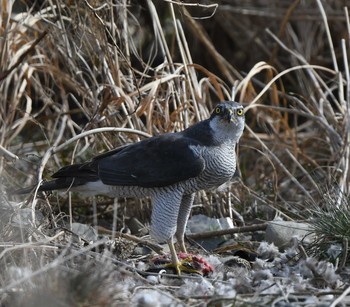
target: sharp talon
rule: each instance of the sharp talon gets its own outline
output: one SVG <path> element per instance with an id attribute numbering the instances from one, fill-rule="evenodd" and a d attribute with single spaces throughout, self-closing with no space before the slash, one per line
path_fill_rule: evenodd
<path id="1" fill-rule="evenodd" d="M 153 261 L 157 264 L 158 268 L 161 267 L 168 269 L 174 270 L 177 275 L 180 276 L 184 273 L 187 274 L 198 274 L 202 276 L 205 276 L 213 272 L 213 267 L 203 258 L 201 256 L 184 253 L 180 253 L 176 256 L 177 262 L 173 262 L 173 257 L 171 260 L 165 256 L 161 256 Z"/>
<path id="2" fill-rule="evenodd" d="M 165 267 L 167 267 L 175 269 L 177 275 L 181 276 L 181 273 L 191 273 L 203 275 L 204 274 L 200 271 L 194 268 L 192 261 L 193 261 L 192 257 L 190 256 L 185 259 L 182 260 L 175 264 L 171 263 L 170 264 L 166 264 Z"/>

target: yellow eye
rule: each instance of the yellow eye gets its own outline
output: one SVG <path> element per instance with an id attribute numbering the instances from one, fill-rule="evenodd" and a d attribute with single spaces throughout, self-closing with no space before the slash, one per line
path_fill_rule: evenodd
<path id="1" fill-rule="evenodd" d="M 237 108 L 236 113 L 238 116 L 242 116 L 244 112 L 243 113 L 243 109 L 238 109 Z"/>
<path id="2" fill-rule="evenodd" d="M 220 107 L 216 107 L 215 112 L 215 113 L 219 114 L 221 112 L 221 108 Z"/>

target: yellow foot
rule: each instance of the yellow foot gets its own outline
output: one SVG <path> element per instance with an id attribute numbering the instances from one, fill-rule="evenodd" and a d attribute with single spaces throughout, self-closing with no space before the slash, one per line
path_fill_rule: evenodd
<path id="1" fill-rule="evenodd" d="M 174 270 L 177 275 L 181 275 L 182 273 L 191 274 L 199 274 L 203 276 L 206 276 L 212 272 L 213 272 L 213 268 L 205 259 L 200 256 L 186 253 L 179 253 L 176 258 L 178 258 L 177 263 L 171 263 L 172 261 L 168 258 L 163 257 L 159 257 L 154 260 L 154 263 L 163 264 L 164 268 L 168 268 Z"/>
<path id="2" fill-rule="evenodd" d="M 176 274 L 180 276 L 183 273 L 194 274 L 198 274 L 202 275 L 204 274 L 200 271 L 195 269 L 193 263 L 192 264 L 192 259 L 193 258 L 189 257 L 185 259 L 181 261 L 180 261 L 176 264 L 170 263 L 165 265 L 166 268 L 171 268 L 175 270 Z"/>

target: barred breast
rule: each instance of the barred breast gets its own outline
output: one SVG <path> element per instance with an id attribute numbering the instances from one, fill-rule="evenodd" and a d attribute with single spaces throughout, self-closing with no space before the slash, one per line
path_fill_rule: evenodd
<path id="1" fill-rule="evenodd" d="M 230 180 L 234 176 L 236 168 L 235 144 L 225 144 L 221 146 L 210 147 L 206 148 L 201 148 L 201 156 L 205 158 L 206 166 L 204 172 L 199 176 L 197 178 L 193 178 L 183 183 L 184 191 L 186 193 L 192 193 L 201 190 L 211 189 L 216 188 Z"/>

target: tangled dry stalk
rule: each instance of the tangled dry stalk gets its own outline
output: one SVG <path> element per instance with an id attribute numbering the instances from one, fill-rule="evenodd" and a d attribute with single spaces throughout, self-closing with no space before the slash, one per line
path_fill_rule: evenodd
<path id="1" fill-rule="evenodd" d="M 219 5 L 196 5 L 175 1 L 143 1 L 141 5 L 130 1 L 85 1 L 47 1 L 24 8 L 12 1 L 2 1 L 0 17 L 0 98 L 0 166 L 3 212 L 1 219 L 1 241 L 15 243 L 12 247 L 1 245 L 0 261 L 14 261 L 15 251 L 36 250 L 38 242 L 42 249 L 57 249 L 48 242 L 66 245 L 66 234 L 52 230 L 66 220 L 71 221 L 86 216 L 85 221 L 100 223 L 112 210 L 113 230 L 117 225 L 115 208 L 106 199 L 98 199 L 92 213 L 77 195 L 72 208 L 70 195 L 43 200 L 35 196 L 15 205 L 7 201 L 6 189 L 26 186 L 39 182 L 64 165 L 89 159 L 94 154 L 156 134 L 181 130 L 209 115 L 217 101 L 236 99 L 246 106 L 247 126 L 239 148 L 241 180 L 225 191 L 199 193 L 194 210 L 212 216 L 234 216 L 238 210 L 247 222 L 256 218 L 271 219 L 277 213 L 288 219 L 304 219 L 309 217 L 308 203 L 321 203 L 325 187 L 336 186 L 332 197 L 339 206 L 349 192 L 349 125 L 350 81 L 349 66 L 350 26 L 348 10 L 335 1 L 311 1 L 307 3 L 278 1 L 268 11 L 264 5 L 253 7 L 241 1 L 218 1 Z M 118 210 L 118 226 L 123 226 L 125 216 L 136 216 L 144 222 L 150 217 L 148 200 L 135 200 L 145 210 L 137 210 L 126 200 L 120 202 Z M 31 208 L 31 226 L 14 230 L 7 222 L 18 208 Z M 40 225 L 37 210 L 50 216 L 50 220 Z M 9 290 L 5 278 L 0 281 L 3 293 Z M 35 269 L 42 254 L 34 261 L 32 255 L 28 258 Z"/>

